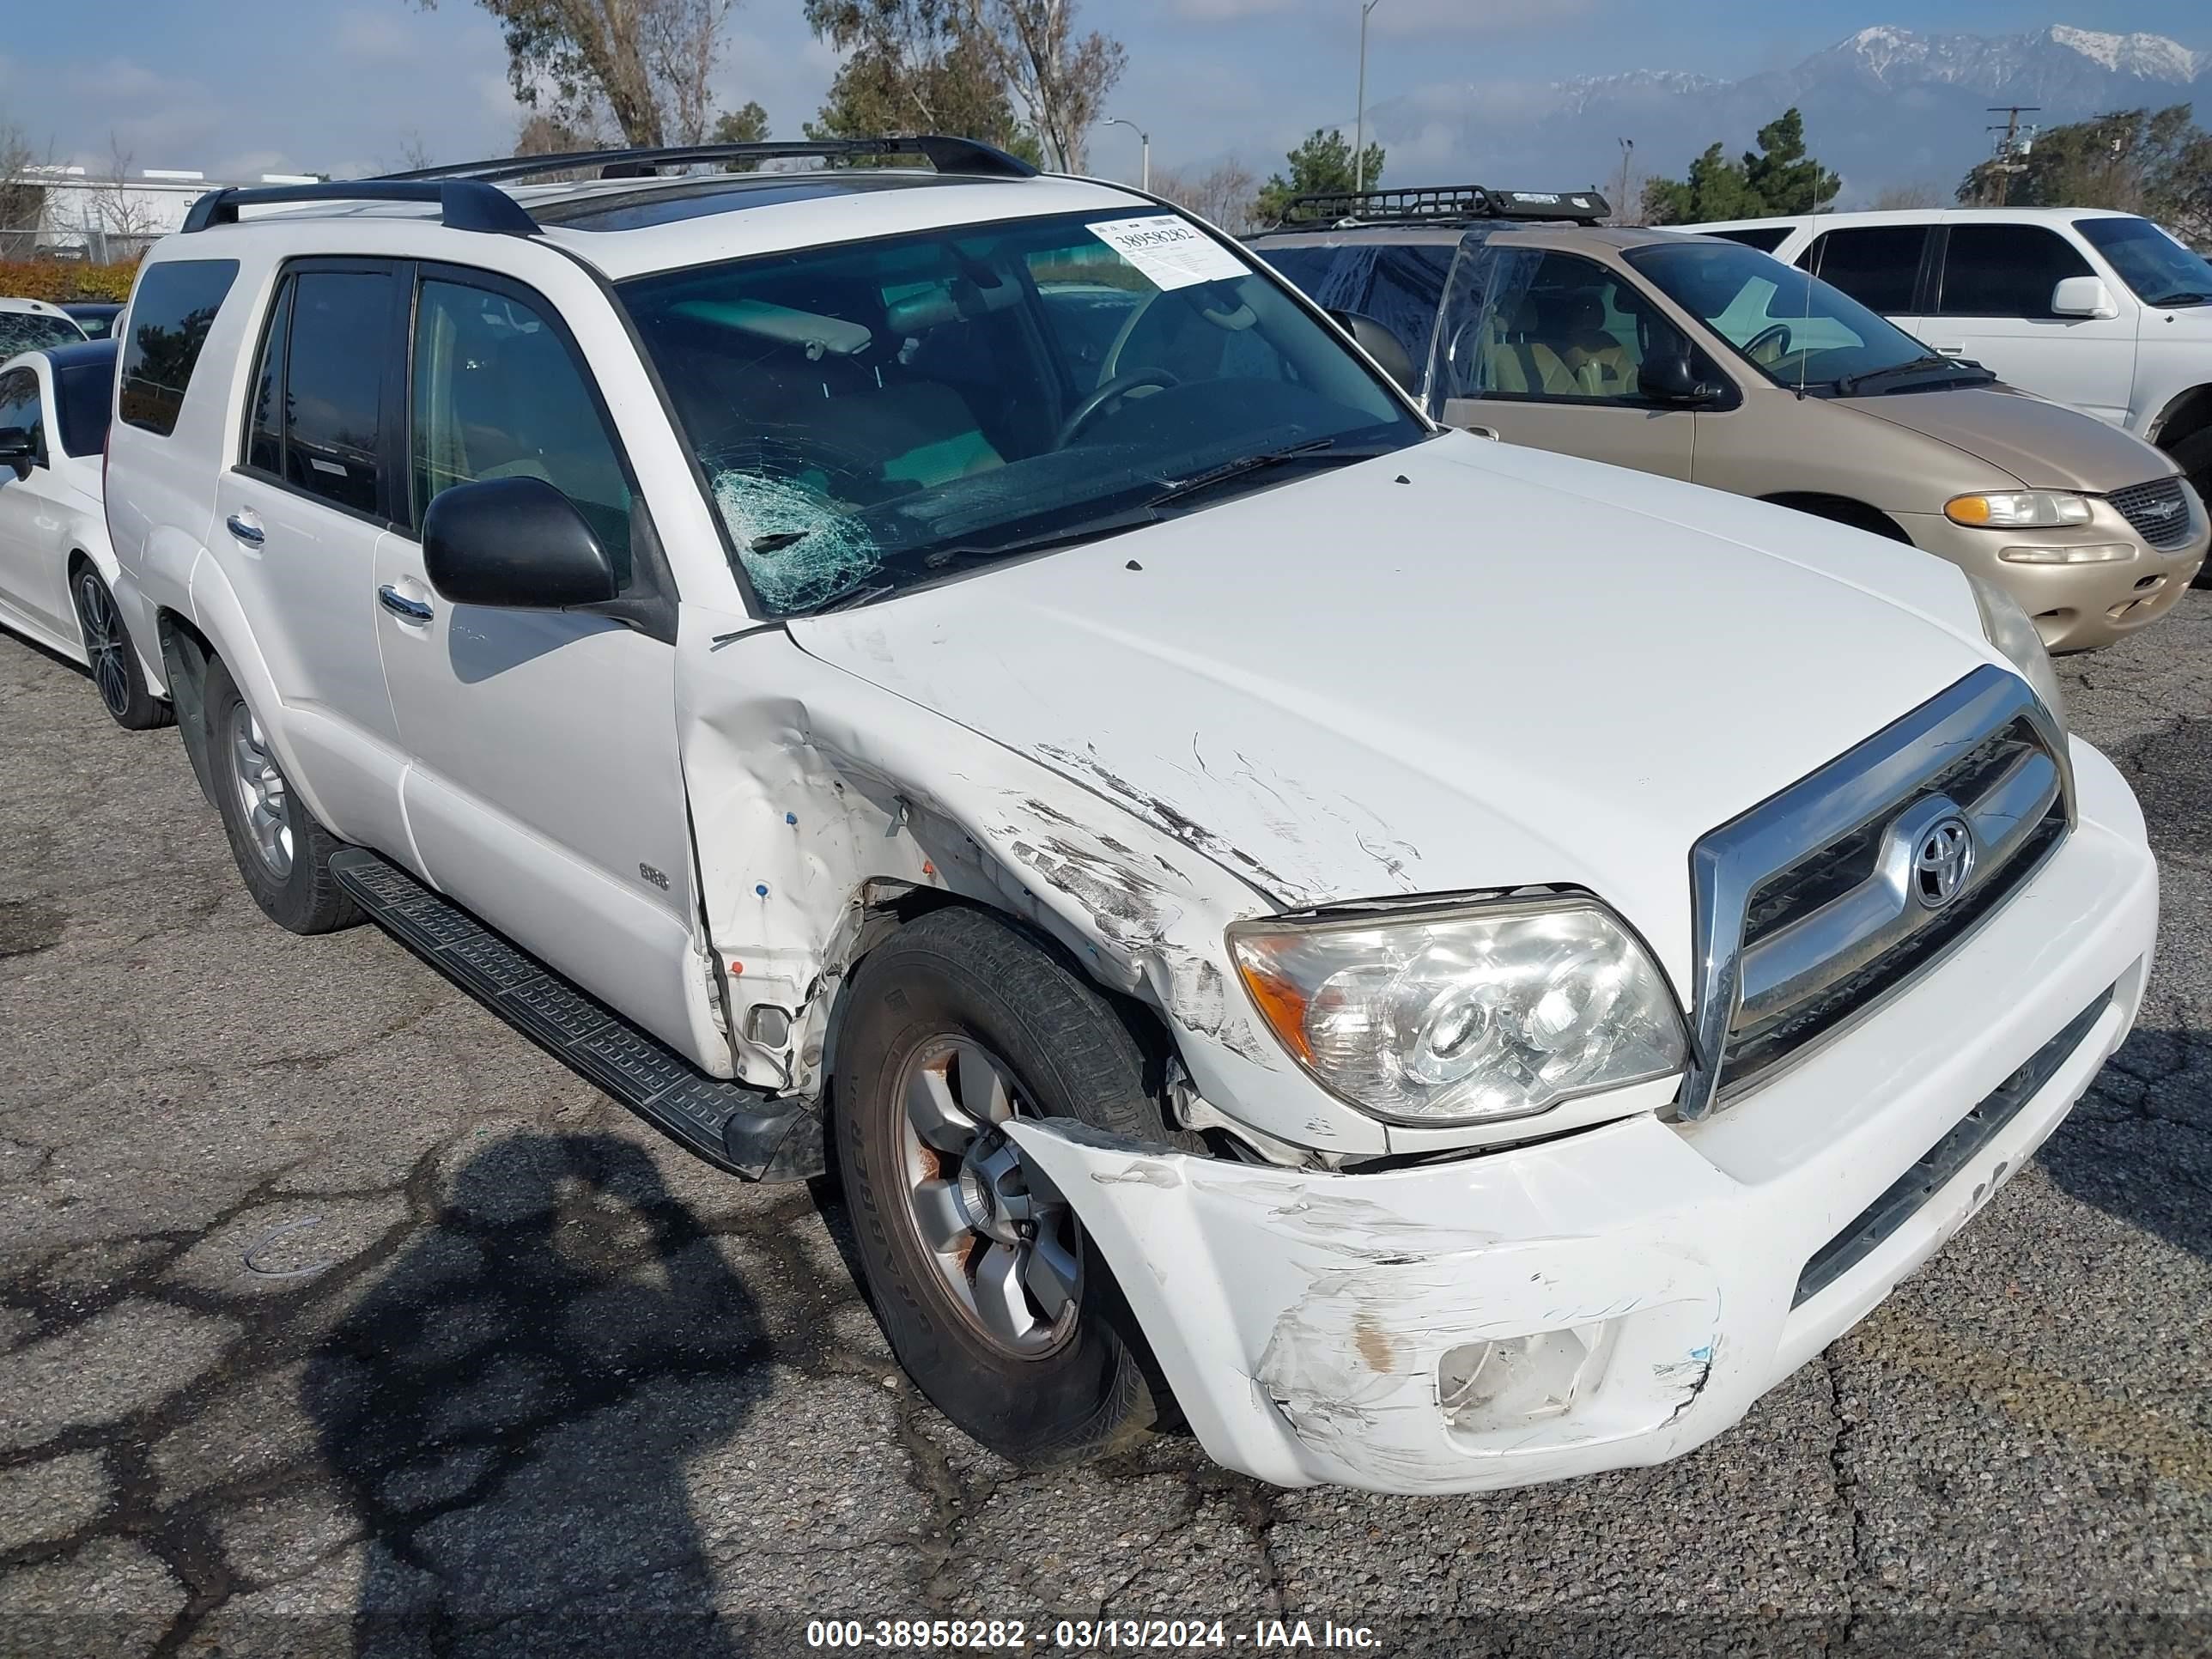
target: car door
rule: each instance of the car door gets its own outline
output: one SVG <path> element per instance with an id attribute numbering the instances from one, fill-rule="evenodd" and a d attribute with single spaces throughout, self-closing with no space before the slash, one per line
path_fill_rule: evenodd
<path id="1" fill-rule="evenodd" d="M 376 574 L 376 620 L 385 677 L 410 762 L 403 792 L 410 838 L 432 882 L 560 971 L 694 1059 L 727 1073 L 729 1055 L 705 1054 L 691 1011 L 703 965 L 692 949 L 696 905 L 676 733 L 673 628 L 638 623 L 637 610 L 657 598 L 673 607 L 629 463 L 583 358 L 553 307 L 536 292 L 487 273 L 426 265 L 417 270 L 409 378 L 408 526 L 381 544 Z M 631 620 L 586 611 L 494 608 L 449 603 L 430 586 L 419 538 L 422 513 L 441 493 L 478 480 L 538 477 L 562 492 L 584 517 L 615 562 Z"/>
<path id="2" fill-rule="evenodd" d="M 20 428 L 32 438 L 35 458 L 19 472 L 13 465 L 0 465 L 0 617 L 37 633 L 74 640 L 76 630 L 62 602 L 66 585 L 55 568 L 64 555 L 58 546 L 60 506 L 51 465 L 58 436 L 45 418 L 39 375 L 27 366 L 0 374 L 0 428 Z"/>
<path id="3" fill-rule="evenodd" d="M 1488 428 L 1504 440 L 1684 479 L 1691 477 L 1696 416 L 1690 409 L 1652 400 L 1640 390 L 1640 370 L 1656 344 L 1680 342 L 1680 333 L 1618 270 L 1590 259 L 1558 251 L 1488 244 L 1463 247 L 1447 289 L 1431 399 L 1448 424 Z"/>
<path id="4" fill-rule="evenodd" d="M 382 673 L 373 616 L 375 552 L 392 515 L 402 375 L 401 267 L 383 260 L 306 259 L 285 266 L 263 327 L 240 440 L 240 460 L 218 480 L 211 538 L 223 544 L 218 559 L 263 657 L 282 707 L 255 711 L 263 723 L 276 722 L 317 811 L 338 836 L 390 851 L 406 846 L 398 793 L 404 758 Z"/>
<path id="5" fill-rule="evenodd" d="M 2010 383 L 2118 424 L 2126 420 L 2134 379 L 2136 323 L 2130 313 L 2106 318 L 2061 317 L 2051 307 L 2054 289 L 2063 278 L 2097 274 L 2087 258 L 2058 232 L 2043 224 L 1955 219 L 1947 228 L 1932 305 L 1918 333 L 1939 351 L 1978 362 Z"/>

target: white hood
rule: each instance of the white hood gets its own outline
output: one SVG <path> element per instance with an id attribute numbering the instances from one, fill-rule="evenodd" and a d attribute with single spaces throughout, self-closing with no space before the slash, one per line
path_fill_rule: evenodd
<path id="1" fill-rule="evenodd" d="M 1167 523 L 845 612 L 792 624 L 809 653 L 1030 757 L 1192 844 L 1283 905 L 1544 883 L 1580 884 L 1613 902 L 1650 939 L 1681 986 L 1689 963 L 1688 854 L 1694 841 L 1992 659 L 1957 569 L 1913 550 L 1779 508 L 1610 467 L 1452 434 L 1409 451 L 1275 488 Z"/>

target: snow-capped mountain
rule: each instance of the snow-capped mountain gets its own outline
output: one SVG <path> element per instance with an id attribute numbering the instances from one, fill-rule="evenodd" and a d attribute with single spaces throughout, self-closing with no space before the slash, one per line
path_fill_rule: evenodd
<path id="1" fill-rule="evenodd" d="M 1813 152 L 1844 174 L 1844 204 L 1860 203 L 1887 185 L 1933 185 L 1945 197 L 1969 167 L 1989 154 L 1989 105 L 2039 106 L 2026 120 L 2047 127 L 2113 109 L 2196 101 L 2200 119 L 2212 125 L 2212 54 L 2158 34 L 2104 33 L 2058 25 L 2011 36 L 1923 33 L 1887 24 L 1867 27 L 1786 69 L 1725 81 L 1686 70 L 1642 69 L 1550 85 L 1435 86 L 1376 106 L 1370 118 L 1390 150 L 1389 182 L 1407 184 L 1472 178 L 1520 189 L 1600 184 L 1615 177 L 1620 136 L 1633 137 L 1639 168 L 1680 175 L 1692 157 L 1717 138 L 1731 155 L 1750 147 L 1754 131 L 1793 104 L 1804 112 Z"/>

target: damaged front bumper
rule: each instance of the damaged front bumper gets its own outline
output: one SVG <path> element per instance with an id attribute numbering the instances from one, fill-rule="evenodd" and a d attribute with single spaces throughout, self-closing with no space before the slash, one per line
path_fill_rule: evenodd
<path id="1" fill-rule="evenodd" d="M 1859 1027 L 1724 1112 L 1696 1124 L 1668 1125 L 1649 1115 L 1508 1152 L 1372 1175 L 1293 1171 L 1141 1147 L 1057 1121 L 1007 1126 L 1026 1155 L 1069 1199 L 1129 1301 L 1196 1435 L 1221 1464 L 1285 1486 L 1328 1483 L 1404 1493 L 1499 1488 L 1666 1460 L 1735 1424 L 1759 1396 L 1859 1320 L 1972 1214 L 2057 1126 L 2133 1023 L 2148 970 L 2156 919 L 2156 875 L 2132 796 L 2106 761 L 2076 744 L 2081 825 L 2030 884 L 1933 971 Z"/>

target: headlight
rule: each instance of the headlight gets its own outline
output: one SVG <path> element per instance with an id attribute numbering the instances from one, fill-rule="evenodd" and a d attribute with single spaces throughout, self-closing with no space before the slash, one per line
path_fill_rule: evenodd
<path id="1" fill-rule="evenodd" d="M 1228 933 L 1232 957 L 1253 1001 L 1275 1036 L 1318 1082 L 1362 1110 L 1387 1121 L 1413 1125 L 1466 1124 L 1540 1112 L 1571 1097 L 1672 1074 L 1685 1068 L 1686 1046 L 1679 1010 L 1663 978 L 1644 949 L 1608 912 L 1584 900 L 1501 902 L 1308 925 L 1265 921 L 1237 924 Z"/>
<path id="2" fill-rule="evenodd" d="M 2050 657 L 2033 622 L 2017 600 L 2002 587 L 1982 578 L 1969 574 L 1967 579 L 1972 587 L 1986 638 L 2017 670 L 2043 702 L 2062 733 L 2067 729 L 2066 709 Z"/>
<path id="3" fill-rule="evenodd" d="M 1961 495 L 1946 503 L 1946 516 L 1962 526 L 2004 528 L 2051 527 L 2090 523 L 2093 513 L 2088 500 L 2078 495 L 2044 491 Z"/>

